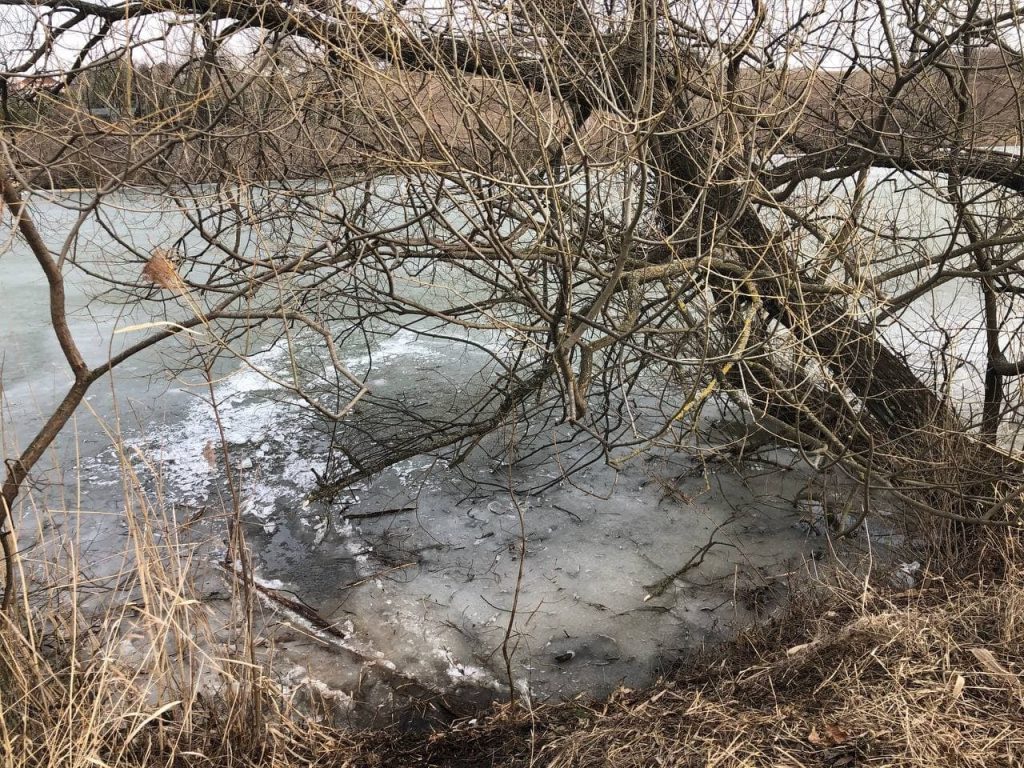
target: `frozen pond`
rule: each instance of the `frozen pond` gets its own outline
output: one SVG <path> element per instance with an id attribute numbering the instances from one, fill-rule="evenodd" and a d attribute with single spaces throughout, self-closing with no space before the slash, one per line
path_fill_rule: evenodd
<path id="1" fill-rule="evenodd" d="M 692 651 L 724 639 L 778 607 L 790 583 L 832 553 L 822 525 L 792 503 L 809 476 L 792 454 L 773 450 L 734 467 L 705 456 L 710 445 L 735 441 L 737 426 L 712 402 L 682 451 L 654 450 L 609 466 L 596 439 L 554 424 L 527 427 L 512 419 L 454 467 L 446 454 L 416 456 L 354 485 L 329 504 L 308 500 L 330 458 L 328 436 L 295 395 L 272 381 L 287 376 L 293 357 L 278 343 L 251 356 L 247 364 L 225 361 L 214 371 L 215 414 L 206 382 L 188 370 L 173 379 L 160 374 L 171 352 L 150 352 L 96 387 L 86 408 L 64 435 L 35 486 L 37 503 L 24 506 L 18 519 L 22 546 L 31 548 L 36 537 L 73 529 L 81 539 L 81 567 L 90 577 L 105 578 L 124 541 L 122 462 L 131 467 L 155 502 L 199 544 L 194 584 L 213 611 L 228 591 L 215 565 L 224 555 L 225 510 L 231 503 L 220 460 L 222 430 L 267 611 L 267 633 L 278 649 L 274 663 L 285 680 L 315 679 L 364 720 L 403 702 L 403 686 L 475 701 L 505 694 L 509 682 L 534 698 L 606 693 L 619 684 L 643 686 Z M 0 258 L 0 291 L 13 301 L 0 326 L 5 456 L 23 444 L 66 384 L 56 343 L 49 333 L 44 279 L 23 247 L 6 232 Z M 405 329 L 377 337 L 368 348 L 342 348 L 346 366 L 367 382 L 378 402 L 394 402 L 442 421 L 461 407 L 451 393 L 486 387 L 478 373 L 488 365 L 492 337 L 434 338 Z M 132 336 L 113 332 L 149 321 L 146 307 L 90 302 L 96 283 L 72 280 L 73 329 L 93 362 Z M 376 410 L 368 403 L 345 422 L 351 433 L 376 430 Z M 885 536 L 869 529 L 847 546 L 885 548 Z M 276 596 L 303 604 L 317 619 L 311 629 Z M 156 243 L 172 228 L 158 212 L 145 234 Z M 98 230 L 82 236 L 98 250 L 113 247 Z M 53 206 L 50 225 L 59 233 L 63 211 Z M 652 410 L 641 392 L 626 407 Z"/>
<path id="2" fill-rule="evenodd" d="M 299 407 L 258 373 L 244 368 L 225 376 L 218 385 L 219 413 L 239 477 L 246 532 L 258 573 L 269 590 L 300 600 L 347 637 L 338 649 L 288 629 L 295 616 L 275 622 L 280 667 L 346 692 L 363 686 L 385 662 L 431 691 L 482 698 L 504 695 L 508 678 L 502 647 L 507 641 L 514 683 L 535 698 L 606 693 L 621 683 L 634 687 L 651 681 L 687 652 L 724 639 L 778 605 L 794 575 L 827 551 L 828 543 L 790 502 L 807 479 L 801 471 L 750 461 L 741 475 L 713 461 L 706 466 L 684 454 L 642 455 L 613 471 L 589 442 L 557 429 L 541 431 L 519 446 L 520 460 L 510 465 L 501 444 L 515 435 L 497 433 L 455 469 L 430 456 L 408 460 L 349 490 L 331 506 L 306 501 L 327 455 L 323 435 L 301 419 Z M 61 518 L 60 505 L 78 513 L 86 573 L 101 578 L 124 542 L 119 459 L 123 452 L 144 482 L 182 520 L 209 509 L 190 530 L 214 563 L 222 556 L 227 490 L 206 448 L 220 439 L 210 405 L 157 381 L 121 376 L 111 398 L 131 415 L 121 419 L 124 444 L 109 448 L 92 415 L 83 414 L 61 453 L 70 458 L 76 437 L 80 456 L 62 472 L 63 503 L 54 485 L 50 508 L 25 515 L 19 528 L 32 532 L 36 517 Z M 432 371 L 449 380 L 474 368 L 462 349 L 400 334 L 378 350 L 373 374 L 378 390 L 404 400 L 432 397 L 422 386 Z M 208 572 L 198 557 L 196 582 L 207 599 L 216 602 L 228 592 L 217 572 Z M 263 371 L 287 364 L 287 356 L 274 349 L 256 359 Z M 386 709 L 391 692 L 381 682 L 368 700 Z M 701 562 L 676 581 L 657 585 L 696 556 Z M 519 562 L 524 542 L 526 555 L 520 581 Z M 150 401 L 150 386 L 163 397 Z M 785 466 L 792 457 L 774 455 Z"/>

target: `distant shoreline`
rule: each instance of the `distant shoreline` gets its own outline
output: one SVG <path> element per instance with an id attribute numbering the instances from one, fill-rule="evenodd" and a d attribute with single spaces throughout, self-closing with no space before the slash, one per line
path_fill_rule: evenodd
<path id="1" fill-rule="evenodd" d="M 174 184 L 161 184 L 126 181 L 110 190 L 106 194 L 130 191 L 159 195 L 172 190 L 180 192 L 186 187 L 237 188 L 241 186 L 266 188 L 281 187 L 297 189 L 304 185 L 322 183 L 329 188 L 341 188 L 359 183 L 380 174 L 368 172 L 361 175 L 350 174 L 343 179 L 332 179 L 322 176 L 253 179 L 240 182 L 236 179 L 180 181 Z M 59 193 L 64 194 L 87 194 L 100 192 L 100 186 L 62 186 L 58 184 L 30 186 L 26 190 L 31 194 Z"/>

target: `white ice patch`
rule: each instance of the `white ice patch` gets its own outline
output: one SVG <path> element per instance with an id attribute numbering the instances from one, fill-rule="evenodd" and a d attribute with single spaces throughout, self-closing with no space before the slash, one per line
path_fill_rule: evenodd
<path id="1" fill-rule="evenodd" d="M 296 693 L 304 687 L 317 694 L 321 701 L 333 701 L 337 707 L 343 711 L 349 711 L 354 705 L 354 698 L 343 691 L 329 686 L 321 680 L 311 677 L 308 673 L 306 667 L 296 666 L 281 676 L 281 688 L 284 695 L 288 696 Z"/>
<path id="2" fill-rule="evenodd" d="M 163 496 L 174 503 L 192 505 L 204 503 L 223 474 L 224 441 L 233 474 L 240 482 L 243 514 L 267 524 L 274 518 L 276 502 L 281 499 L 297 503 L 315 486 L 313 469 L 323 465 L 325 457 L 312 452 L 309 439 L 296 426 L 297 400 L 266 376 L 279 376 L 288 367 L 288 346 L 279 344 L 262 353 L 252 356 L 244 366 L 215 385 L 214 392 L 218 405 L 215 410 L 206 399 L 198 397 L 191 401 L 180 418 L 170 423 L 155 425 L 144 434 L 126 439 L 127 452 L 137 472 L 157 476 Z M 98 467 L 107 467 L 117 454 L 112 449 L 91 460 Z"/>
<path id="3" fill-rule="evenodd" d="M 277 579 L 265 579 L 254 575 L 253 580 L 258 586 L 274 590 L 279 590 L 284 588 L 284 583 Z"/>
<path id="4" fill-rule="evenodd" d="M 448 648 L 435 648 L 434 653 L 447 664 L 446 673 L 451 680 L 457 683 L 467 681 L 494 685 L 497 681 L 489 672 L 479 667 L 461 663 Z"/>
<path id="5" fill-rule="evenodd" d="M 384 362 L 392 361 L 398 358 L 414 356 L 417 360 L 440 358 L 443 354 L 441 350 L 433 348 L 429 342 L 412 331 L 403 328 L 381 343 L 376 349 L 369 353 L 351 356 L 344 360 L 344 365 L 357 376 L 364 376 L 372 364 L 377 365 Z"/>

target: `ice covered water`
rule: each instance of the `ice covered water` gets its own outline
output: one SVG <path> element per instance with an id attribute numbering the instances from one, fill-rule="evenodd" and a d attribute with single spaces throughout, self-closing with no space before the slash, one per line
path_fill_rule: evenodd
<path id="1" fill-rule="evenodd" d="M 504 450 L 516 434 L 498 431 L 456 469 L 434 455 L 407 460 L 348 490 L 333 504 L 310 504 L 307 498 L 326 459 L 327 443 L 296 401 L 258 371 L 277 377 L 289 364 L 288 354 L 277 346 L 216 383 L 217 413 L 201 393 L 181 397 L 180 407 L 159 420 L 127 429 L 122 445 L 80 458 L 90 508 L 117 507 L 120 493 L 118 456 L 126 454 L 147 488 L 186 517 L 196 508 L 223 509 L 227 501 L 220 455 L 222 427 L 237 478 L 246 533 L 262 583 L 309 606 L 322 620 L 343 631 L 345 641 L 317 636 L 317 627 L 277 636 L 282 673 L 342 694 L 339 706 L 350 707 L 357 689 L 384 674 L 372 699 L 376 708 L 397 705 L 390 692 L 415 680 L 425 691 L 473 698 L 504 695 L 509 682 L 534 698 L 605 693 L 620 684 L 635 686 L 652 680 L 688 651 L 723 639 L 778 604 L 794 574 L 823 552 L 827 542 L 799 525 L 801 513 L 788 502 L 806 479 L 799 470 L 749 464 L 742 475 L 705 467 L 683 453 L 647 454 L 615 471 L 603 461 L 597 445 L 563 428 L 541 429 L 518 447 L 516 461 Z M 346 362 L 381 394 L 398 399 L 432 398 L 424 383 L 448 385 L 472 374 L 480 361 L 455 344 L 424 340 L 400 331 L 374 351 L 373 362 L 355 355 Z M 107 516 L 103 526 L 85 524 L 92 559 L 98 562 L 121 544 Z M 222 555 L 223 517 L 212 513 L 193 531 L 209 537 L 212 561 Z M 654 586 L 696 557 L 701 563 L 652 594 Z M 207 573 L 198 575 L 213 600 L 222 592 Z M 133 399 L 146 395 L 139 381 L 121 380 Z M 301 617 L 289 616 L 282 625 L 301 623 Z"/>
<path id="2" fill-rule="evenodd" d="M 309 496 L 330 458 L 330 437 L 294 392 L 275 383 L 289 378 L 295 357 L 316 356 L 315 348 L 277 344 L 217 369 L 212 388 L 188 369 L 171 379 L 157 375 L 165 363 L 156 350 L 96 389 L 88 409 L 61 439 L 57 467 L 43 474 L 50 510 L 65 510 L 79 522 L 94 564 L 118 550 L 122 460 L 126 460 L 153 498 L 181 519 L 209 510 L 190 531 L 206 540 L 207 565 L 223 554 L 224 510 L 233 503 L 225 483 L 225 448 L 261 585 L 300 600 L 344 637 L 326 636 L 294 615 L 277 622 L 278 662 L 286 679 L 314 681 L 349 703 L 374 680 L 373 706 L 388 706 L 389 692 L 416 682 L 426 692 L 500 696 L 510 683 L 534 697 L 603 693 L 621 683 L 633 686 L 649 681 L 690 650 L 721 640 L 778 605 L 790 582 L 828 550 L 826 531 L 791 502 L 808 477 L 795 457 L 778 451 L 735 467 L 701 462 L 694 451 L 651 450 L 613 469 L 596 442 L 557 424 L 537 426 L 524 436 L 522 425 L 512 423 L 490 436 L 458 466 L 448 466 L 449 455 L 425 455 L 406 460 L 350 488 L 331 504 L 310 503 Z M 480 372 L 503 348 L 496 334 L 435 339 L 404 330 L 377 333 L 370 344 L 342 349 L 346 367 L 366 381 L 375 398 L 431 411 L 438 420 L 461 402 L 451 393 L 488 386 Z M 44 282 L 29 257 L 16 246 L 3 255 L 0 289 L 18 299 L 17 324 L 3 320 L 5 444 L 22 444 L 65 386 L 58 349 L 48 334 Z M 93 302 L 88 282 L 73 284 L 74 328 L 94 360 L 127 339 L 112 330 L 148 319 L 140 310 Z M 216 573 L 196 574 L 208 600 L 217 600 Z M 376 411 L 355 411 L 347 424 L 357 428 Z M 946 304 L 970 317 L 970 296 Z M 138 229 L 155 233 L 145 213 Z M 711 407 L 705 422 L 721 415 Z"/>

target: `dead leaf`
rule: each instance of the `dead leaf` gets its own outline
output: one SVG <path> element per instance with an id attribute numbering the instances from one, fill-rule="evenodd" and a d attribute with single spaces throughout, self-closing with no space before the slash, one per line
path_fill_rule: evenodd
<path id="1" fill-rule="evenodd" d="M 843 744 L 849 741 L 851 737 L 849 733 L 837 726 L 826 723 L 823 726 L 824 734 L 818 732 L 817 726 L 813 727 L 807 738 L 809 743 L 818 746 L 833 746 Z"/>
<path id="2" fill-rule="evenodd" d="M 217 467 L 216 452 L 212 441 L 207 441 L 203 449 L 202 454 L 203 457 L 207 462 L 211 469 L 216 469 Z"/>
<path id="3" fill-rule="evenodd" d="M 790 657 L 801 653 L 814 646 L 814 642 L 809 643 L 800 644 L 787 649 L 786 654 Z"/>
<path id="4" fill-rule="evenodd" d="M 955 677 L 951 693 L 951 700 L 955 701 L 960 698 L 965 687 L 966 680 L 959 672 Z"/>
<path id="5" fill-rule="evenodd" d="M 825 727 L 826 732 L 831 743 L 836 745 L 846 743 L 850 738 L 850 734 L 838 727 L 830 724 L 826 724 Z"/>
<path id="6" fill-rule="evenodd" d="M 178 273 L 176 263 L 180 259 L 170 251 L 160 248 L 155 248 L 142 271 L 142 277 L 163 288 L 180 292 L 184 292 L 185 288 L 182 280 Z"/>

